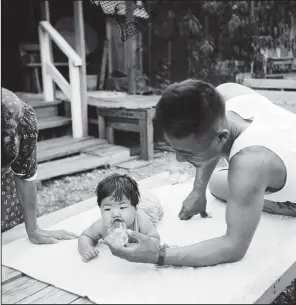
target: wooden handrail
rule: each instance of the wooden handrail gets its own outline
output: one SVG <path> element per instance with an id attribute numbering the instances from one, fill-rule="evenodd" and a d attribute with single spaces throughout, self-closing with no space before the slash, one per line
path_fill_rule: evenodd
<path id="1" fill-rule="evenodd" d="M 47 66 L 47 71 L 49 72 L 53 79 L 56 83 L 62 90 L 63 92 L 67 97 L 67 98 L 71 100 L 71 87 L 67 80 L 64 77 L 59 71 L 52 63 L 48 62 L 46 68 Z"/>
<path id="2" fill-rule="evenodd" d="M 55 97 L 54 88 L 54 84 L 55 82 L 62 91 L 71 101 L 72 132 L 74 138 L 79 138 L 85 136 L 85 122 L 87 121 L 85 118 L 87 112 L 83 113 L 82 98 L 81 79 L 84 67 L 82 57 L 78 54 L 58 31 L 47 21 L 41 21 L 39 24 L 39 33 L 40 49 L 42 68 L 42 75 L 45 101 L 53 101 Z M 68 82 L 55 66 L 51 53 L 52 53 L 51 41 L 53 41 L 68 58 L 68 62 L 70 82 Z M 74 2 L 81 6 L 78 13 L 82 14 L 81 8 L 82 2 Z"/>
<path id="3" fill-rule="evenodd" d="M 69 59 L 73 64 L 75 66 L 82 66 L 82 60 L 80 57 L 73 49 L 70 45 L 58 31 L 47 21 L 42 21 L 38 24 L 40 24 L 41 29 L 48 33 L 51 38 L 62 51 Z"/>

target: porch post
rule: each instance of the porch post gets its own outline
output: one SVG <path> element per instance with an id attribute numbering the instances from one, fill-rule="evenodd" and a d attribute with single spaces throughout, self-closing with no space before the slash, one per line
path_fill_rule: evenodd
<path id="1" fill-rule="evenodd" d="M 84 137 L 88 135 L 88 116 L 87 112 L 88 108 L 87 103 L 87 93 L 86 76 L 85 43 L 84 21 L 83 14 L 83 1 L 79 0 L 80 1 L 73 1 L 74 11 L 74 19 L 75 41 L 75 50 L 82 59 L 82 65 L 79 69 L 80 81 L 81 103 L 82 127 L 82 133 Z"/>
<path id="2" fill-rule="evenodd" d="M 41 18 L 42 20 L 50 22 L 50 16 L 49 1 L 45 0 L 46 1 L 41 2 Z"/>
<path id="3" fill-rule="evenodd" d="M 47 73 L 46 68 L 46 59 L 50 60 L 52 62 L 53 60 L 51 39 L 47 33 L 43 33 L 41 29 L 39 29 L 39 43 L 42 66 L 41 68 L 42 70 L 42 77 L 43 91 L 44 99 L 46 102 L 55 100 L 55 86 L 52 77 Z M 41 19 L 50 22 L 50 18 L 49 1 L 45 0 L 47 1 L 41 2 Z"/>
<path id="4" fill-rule="evenodd" d="M 127 58 L 128 78 L 128 93 L 131 94 L 135 94 L 136 92 L 136 82 L 135 63 L 136 63 L 135 59 L 136 47 L 136 36 L 132 36 L 124 43 L 127 43 Z M 134 17 L 135 19 L 133 12 L 133 2 L 131 1 L 126 1 L 126 8 L 127 6 L 126 12 L 127 16 L 131 18 L 131 23 L 134 24 Z"/>

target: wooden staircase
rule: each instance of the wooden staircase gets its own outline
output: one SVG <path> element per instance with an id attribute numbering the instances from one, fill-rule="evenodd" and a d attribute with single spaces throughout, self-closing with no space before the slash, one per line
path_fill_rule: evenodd
<path id="1" fill-rule="evenodd" d="M 64 116 L 64 106 L 63 102 L 59 100 L 50 102 L 46 102 L 41 99 L 40 94 L 24 93 L 16 93 L 22 101 L 26 102 L 34 108 L 38 122 L 37 163 L 38 161 L 38 182 L 62 176 L 78 173 L 84 171 L 91 170 L 100 167 L 105 167 L 112 166 L 130 160 L 130 149 L 122 146 L 108 144 L 107 140 L 97 138 L 90 136 L 82 138 L 73 138 L 71 135 L 71 118 Z"/>

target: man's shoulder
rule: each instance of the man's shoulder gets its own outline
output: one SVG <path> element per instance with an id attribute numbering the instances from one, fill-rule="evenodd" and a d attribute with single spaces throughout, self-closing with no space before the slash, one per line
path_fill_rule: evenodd
<path id="1" fill-rule="evenodd" d="M 251 179 L 255 181 L 263 181 L 268 176 L 272 169 L 272 163 L 273 155 L 264 148 L 259 146 L 249 147 L 245 148 L 232 157 L 229 164 L 229 175 L 242 178 L 247 178 Z"/>

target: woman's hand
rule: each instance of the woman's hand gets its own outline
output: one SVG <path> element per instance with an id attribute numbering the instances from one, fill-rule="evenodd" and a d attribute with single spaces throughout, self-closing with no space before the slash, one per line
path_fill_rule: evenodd
<path id="1" fill-rule="evenodd" d="M 179 218 L 182 220 L 187 220 L 197 214 L 200 214 L 202 218 L 211 217 L 206 213 L 206 208 L 207 200 L 205 195 L 204 192 L 200 193 L 196 190 L 193 189 L 191 192 L 183 202 L 182 208 L 180 212 L 179 213 Z"/>
<path id="2" fill-rule="evenodd" d="M 160 249 L 158 244 L 153 241 L 153 239 L 146 235 L 130 230 L 128 230 L 128 234 L 131 240 L 137 241 L 134 243 L 129 243 L 124 246 L 119 246 L 114 244 L 106 237 L 105 242 L 109 247 L 113 255 L 114 255 L 131 262 L 157 264 Z"/>
<path id="3" fill-rule="evenodd" d="M 66 240 L 75 239 L 79 237 L 79 236 L 73 233 L 65 231 L 66 230 L 49 231 L 37 229 L 36 229 L 29 233 L 28 234 L 29 238 L 32 243 L 37 244 L 55 244 L 59 242 L 59 240 Z"/>

